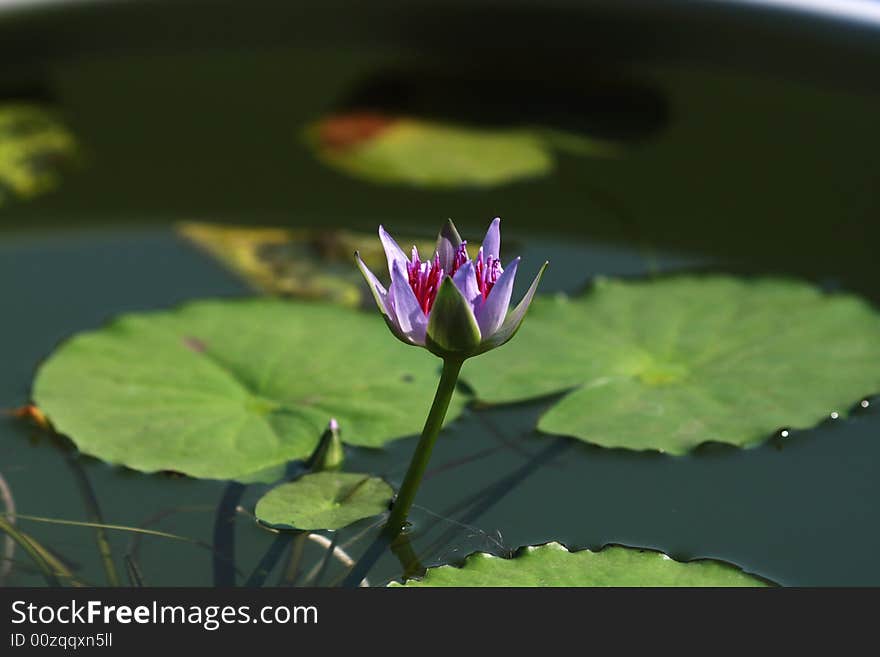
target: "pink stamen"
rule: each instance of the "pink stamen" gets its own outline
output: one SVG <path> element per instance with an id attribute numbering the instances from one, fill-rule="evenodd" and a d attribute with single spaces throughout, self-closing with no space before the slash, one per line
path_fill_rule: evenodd
<path id="1" fill-rule="evenodd" d="M 469 259 L 469 257 L 466 248 L 467 242 L 463 240 L 456 250 L 453 259 L 452 270 L 451 275 L 454 275 L 460 267 L 464 265 Z"/>
<path id="2" fill-rule="evenodd" d="M 475 261 L 475 268 L 478 287 L 485 301 L 503 271 L 501 264 L 499 259 L 491 256 L 485 258 L 482 248 L 481 248 Z"/>
<path id="3" fill-rule="evenodd" d="M 411 261 L 407 263 L 407 272 L 410 285 L 423 312 L 428 316 L 434 303 L 440 285 L 446 273 L 440 265 L 439 256 L 435 253 L 432 260 L 421 262 L 417 249 L 414 245 L 411 252 Z M 503 271 L 500 260 L 491 256 L 486 258 L 481 247 L 477 258 L 474 262 L 478 287 L 484 300 L 486 299 Z M 469 259 L 466 248 L 466 242 L 462 242 L 456 250 L 453 257 L 452 270 L 448 275 L 453 276 Z"/>
<path id="4" fill-rule="evenodd" d="M 410 285 L 423 312 L 427 315 L 430 311 L 436 297 L 439 286 L 443 279 L 444 273 L 439 262 L 439 257 L 435 254 L 433 261 L 422 262 L 419 257 L 417 249 L 413 245 L 411 261 L 407 265 L 407 271 Z"/>

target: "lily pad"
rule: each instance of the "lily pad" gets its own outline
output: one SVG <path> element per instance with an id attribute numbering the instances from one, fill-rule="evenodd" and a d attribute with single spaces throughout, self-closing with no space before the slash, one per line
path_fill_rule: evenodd
<path id="1" fill-rule="evenodd" d="M 263 227 L 243 227 L 198 223 L 181 223 L 177 229 L 183 236 L 219 260 L 227 267 L 241 276 L 256 290 L 273 295 L 326 300 L 352 307 L 365 306 L 373 308 L 372 297 L 358 269 L 353 266 L 353 253 L 358 251 L 368 266 L 380 272 L 387 266 L 384 252 L 376 235 L 343 230 L 292 229 Z M 434 251 L 435 240 L 402 238 L 401 244 L 417 246 L 422 253 Z"/>
<path id="2" fill-rule="evenodd" d="M 255 514 L 262 523 L 277 529 L 293 529 L 310 531 L 339 529 L 363 519 L 379 515 L 387 511 L 394 492 L 392 488 L 380 478 L 360 473 L 321 472 L 305 475 L 292 482 L 283 484 L 272 489 L 257 502 Z"/>
<path id="3" fill-rule="evenodd" d="M 37 104 L 20 102 L 0 104 L 0 206 L 11 196 L 24 199 L 32 197 L 56 187 L 60 169 L 74 159 L 78 149 L 77 143 L 71 132 L 62 124 L 54 112 Z"/>
<path id="4" fill-rule="evenodd" d="M 337 418 L 346 443 L 377 448 L 397 438 L 418 433 L 436 387 L 439 362 L 424 351 L 406 346 L 391 338 L 380 317 L 330 304 L 254 299 L 192 303 L 172 311 L 124 315 L 100 330 L 80 334 L 67 341 L 39 368 L 33 390 L 34 401 L 58 431 L 70 437 L 82 451 L 108 462 L 147 472 L 169 470 L 206 478 L 235 478 L 311 455 L 330 419 Z M 455 395 L 448 419 L 454 418 L 463 407 L 462 395 Z"/>
<path id="5" fill-rule="evenodd" d="M 606 547 L 596 552 L 585 550 L 572 552 L 556 542 L 538 546 L 525 547 L 515 558 L 501 558 L 485 553 L 476 553 L 469 556 L 461 567 L 446 565 L 429 569 L 421 579 L 405 581 L 404 586 L 457 587 L 765 587 L 770 584 L 727 563 L 709 560 L 678 562 L 662 553 L 650 550 L 615 546 Z M 401 586 L 396 581 L 391 586 Z"/>
<path id="6" fill-rule="evenodd" d="M 610 147 L 585 137 L 532 128 L 483 128 L 410 117 L 388 116 L 374 113 L 354 112 L 349 114 L 328 117 L 309 127 L 307 133 L 308 140 L 318 157 L 327 164 L 350 175 L 377 183 L 401 184 L 424 188 L 463 187 L 488 187 L 548 175 L 555 166 L 554 146 L 580 154 L 607 155 L 613 151 Z"/>
<path id="7" fill-rule="evenodd" d="M 591 291 L 575 299 L 561 296 L 536 299 L 518 336 L 508 345 L 466 364 L 463 376 L 481 400 L 492 403 L 512 402 L 552 394 L 562 395 L 539 419 L 538 428 L 547 433 L 571 436 L 597 445 L 682 454 L 707 441 L 743 446 L 759 443 L 781 428 L 808 428 L 835 413 L 841 418 L 861 397 L 880 391 L 880 316 L 868 303 L 852 295 L 827 294 L 805 283 L 779 279 L 744 280 L 721 276 L 681 276 L 647 282 L 598 281 Z"/>

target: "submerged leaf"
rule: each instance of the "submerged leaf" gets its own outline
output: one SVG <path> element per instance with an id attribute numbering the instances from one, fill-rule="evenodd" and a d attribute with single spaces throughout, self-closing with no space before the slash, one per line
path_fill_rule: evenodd
<path id="1" fill-rule="evenodd" d="M 78 148 L 76 140 L 68 129 L 64 127 L 53 112 L 37 104 L 20 102 L 0 104 L 0 206 L 10 196 L 26 199 L 52 189 L 57 184 L 59 170 L 72 161 L 76 155 Z"/>
<path id="2" fill-rule="evenodd" d="M 360 473 L 320 472 L 305 475 L 294 481 L 280 485 L 270 490 L 257 502 L 255 514 L 261 522 L 275 529 L 293 529 L 310 531 L 339 529 L 363 519 L 387 512 L 394 490 L 380 478 Z"/>
<path id="3" fill-rule="evenodd" d="M 255 289 L 269 294 L 326 300 L 353 307 L 372 303 L 362 277 L 353 263 L 353 255 L 357 250 L 371 270 L 382 271 L 386 268 L 384 253 L 375 235 L 342 230 L 329 230 L 237 227 L 199 223 L 184 223 L 177 226 L 180 233 L 244 278 Z M 401 240 L 404 245 L 416 245 L 423 254 L 433 251 L 434 240 L 410 238 Z"/>
<path id="4" fill-rule="evenodd" d="M 428 569 L 423 578 L 406 582 L 404 586 L 452 587 L 767 587 L 768 582 L 746 573 L 733 565 L 711 560 L 677 562 L 661 552 L 612 545 L 597 552 L 586 550 L 571 552 L 558 542 L 543 545 L 526 547 L 517 557 L 506 559 L 483 553 L 476 553 L 469 556 L 460 568 L 447 565 Z M 391 586 L 401 586 L 396 581 Z"/>
<path id="5" fill-rule="evenodd" d="M 338 418 L 348 444 L 375 447 L 419 431 L 436 383 L 435 360 L 421 350 L 410 349 L 389 337 L 380 318 L 331 304 L 258 300 L 196 302 L 172 311 L 124 315 L 103 329 L 80 334 L 67 341 L 39 368 L 32 395 L 57 431 L 69 436 L 82 451 L 108 462 L 147 472 L 170 470 L 205 478 L 253 478 L 253 473 L 311 455 L 331 418 Z M 465 401 L 456 394 L 448 418 L 456 418 Z"/>
<path id="6" fill-rule="evenodd" d="M 707 441 L 744 446 L 761 442 L 782 427 L 807 428 L 836 413 L 841 417 L 862 396 L 880 391 L 880 315 L 861 299 L 846 294 L 828 295 L 807 284 L 779 279 L 741 280 L 729 277 L 682 276 L 648 282 L 599 281 L 592 291 L 580 297 L 537 298 L 516 341 L 465 366 L 463 376 L 483 402 L 511 402 L 552 394 L 563 394 L 540 419 L 537 428 L 548 433 L 565 435 L 603 446 L 682 454 Z"/>
<path id="7" fill-rule="evenodd" d="M 415 118 L 390 116 L 373 113 L 354 112 L 325 118 L 307 129 L 309 141 L 318 157 L 330 166 L 353 176 L 378 183 L 406 184 L 417 187 L 489 187 L 550 174 L 556 164 L 552 147 L 561 147 L 582 154 L 603 156 L 612 154 L 614 149 L 585 137 L 533 128 L 496 128 L 474 127 Z"/>

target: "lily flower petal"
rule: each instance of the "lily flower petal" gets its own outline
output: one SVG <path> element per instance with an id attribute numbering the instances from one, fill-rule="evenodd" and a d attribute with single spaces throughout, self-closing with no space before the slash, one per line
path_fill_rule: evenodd
<path id="1" fill-rule="evenodd" d="M 414 247 L 411 261 L 395 241 L 380 225 L 379 234 L 391 276 L 391 284 L 387 290 L 356 253 L 357 263 L 389 328 L 396 337 L 405 343 L 424 347 L 444 359 L 462 360 L 488 351 L 507 342 L 517 331 L 533 298 L 547 263 L 540 270 L 522 301 L 508 314 L 513 287 L 520 259 L 516 258 L 503 269 L 500 259 L 500 218 L 495 218 L 490 225 L 476 259 L 470 260 L 463 240 L 450 219 L 439 233 L 435 252 L 423 260 Z"/>
<path id="2" fill-rule="evenodd" d="M 500 258 L 500 218 L 496 217 L 491 223 L 488 229 L 482 244 L 483 253 L 486 258 Z"/>
<path id="3" fill-rule="evenodd" d="M 481 343 L 478 353 L 482 353 L 501 346 L 510 340 L 520 328 L 537 289 L 540 281 L 549 263 L 545 262 L 540 269 L 520 303 L 511 311 L 499 329 Z"/>
<path id="4" fill-rule="evenodd" d="M 506 268 L 495 283 L 482 306 L 477 313 L 477 320 L 482 336 L 489 338 L 501 327 L 508 310 L 513 289 L 514 281 L 520 258 L 516 257 Z"/>
<path id="5" fill-rule="evenodd" d="M 391 318 L 391 310 L 388 305 L 387 296 L 387 291 L 378 279 L 366 265 L 361 258 L 358 251 L 355 255 L 358 266 L 362 274 L 368 283 L 370 290 L 377 305 L 384 316 Z"/>
<path id="6" fill-rule="evenodd" d="M 471 354 L 481 343 L 480 331 L 471 307 L 450 276 L 446 276 L 440 286 L 428 323 L 426 345 L 429 350 L 442 357 L 448 354 Z"/>
<path id="7" fill-rule="evenodd" d="M 477 282 L 475 264 L 469 260 L 456 271 L 452 278 L 453 282 L 462 294 L 475 314 L 483 302 L 481 291 Z"/>
<path id="8" fill-rule="evenodd" d="M 442 269 L 447 272 L 453 271 L 453 264 L 455 253 L 462 243 L 462 239 L 459 234 L 452 220 L 448 219 L 439 233 L 437 242 L 436 251 Z"/>
<path id="9" fill-rule="evenodd" d="M 409 283 L 405 268 L 400 262 L 395 261 L 391 264 L 392 268 L 389 295 L 393 313 L 392 321 L 401 333 L 413 344 L 424 345 L 428 321 Z"/>
<path id="10" fill-rule="evenodd" d="M 406 272 L 406 264 L 409 260 L 396 241 L 385 230 L 380 224 L 379 229 L 379 237 L 385 252 L 389 270 L 389 274 L 393 277 L 393 264 L 398 261 L 402 266 Z"/>

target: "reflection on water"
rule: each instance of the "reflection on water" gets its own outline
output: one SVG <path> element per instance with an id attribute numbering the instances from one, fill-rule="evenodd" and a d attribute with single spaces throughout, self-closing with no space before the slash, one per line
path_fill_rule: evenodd
<path id="1" fill-rule="evenodd" d="M 747 451 L 709 446 L 683 458 L 605 449 L 536 434 L 531 429 L 547 401 L 469 411 L 440 439 L 414 513 L 412 551 L 424 567 L 456 560 L 477 549 L 505 555 L 520 545 L 559 539 L 571 547 L 597 548 L 611 542 L 661 549 L 676 558 L 715 557 L 783 584 L 879 584 L 880 574 L 873 557 L 880 546 L 876 501 L 880 486 L 873 467 L 880 457 L 880 418 L 873 403 L 846 420 L 834 420 Z M 339 583 L 374 539 L 378 528 L 369 520 L 323 538 L 291 539 L 259 528 L 249 513 L 267 487 L 135 473 L 82 457 L 71 461 L 69 449 L 23 421 L 7 418 L 0 422 L 0 467 L 22 515 L 85 521 L 99 513 L 105 523 L 138 526 L 190 539 L 184 540 L 106 530 L 120 580 L 142 578 L 147 585 L 276 584 Z M 122 311 L 164 307 L 191 298 L 245 294 L 242 284 L 166 230 L 135 233 L 98 233 L 70 238 L 7 239 L 0 249 L 0 286 L 13 317 L 30 319 L 7 324 L 0 349 L 6 366 L 0 376 L 0 405 L 11 408 L 26 402 L 33 369 L 57 341 L 78 330 L 93 328 Z M 680 266 L 684 261 L 582 243 L 530 243 L 529 249 L 553 249 L 555 278 L 546 279 L 547 292 L 571 287 L 595 273 L 638 274 Z M 107 573 L 93 528 L 45 524 L 21 519 L 18 525 L 47 547 L 84 583 L 105 584 Z M 407 438 L 381 450 L 349 449 L 347 470 L 379 473 L 398 485 L 415 442 Z M 367 576 L 372 585 L 400 575 L 399 557 L 385 550 Z M 9 584 L 41 585 L 41 577 L 18 550 Z M 83 476 L 94 493 L 95 508 L 82 493 Z M 845 546 L 846 559 L 833 554 L 833 547 Z"/>

